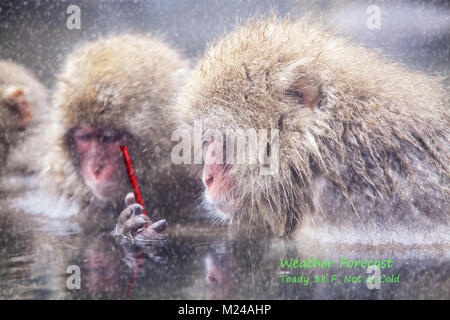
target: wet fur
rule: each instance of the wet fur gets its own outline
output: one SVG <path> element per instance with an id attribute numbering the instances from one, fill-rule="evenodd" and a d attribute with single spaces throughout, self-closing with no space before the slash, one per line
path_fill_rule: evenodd
<path id="1" fill-rule="evenodd" d="M 376 50 L 364 48 L 348 39 L 337 36 L 333 31 L 311 19 L 296 20 L 272 18 L 253 20 L 235 30 L 213 44 L 198 63 L 191 78 L 186 84 L 179 99 L 180 110 L 186 122 L 202 121 L 204 127 L 222 129 L 233 128 L 280 129 L 280 175 L 260 176 L 257 166 L 233 165 L 231 178 L 236 182 L 231 192 L 240 202 L 241 211 L 235 213 L 234 221 L 246 221 L 246 227 L 257 225 L 268 231 L 300 237 L 313 234 L 312 229 L 319 227 L 321 231 L 314 237 L 345 237 L 345 232 L 357 231 L 369 239 L 380 232 L 390 232 L 394 240 L 409 232 L 422 242 L 433 241 L 449 242 L 449 98 L 440 78 L 414 71 L 385 57 Z M 295 85 L 299 79 L 320 90 L 320 101 L 311 109 L 302 103 L 302 94 Z"/>
<path id="2" fill-rule="evenodd" d="M 199 185 L 196 180 L 189 176 L 188 167 L 173 166 L 170 157 L 171 143 L 170 138 L 174 125 L 173 116 L 173 102 L 177 91 L 189 70 L 188 62 L 176 50 L 171 48 L 161 40 L 149 35 L 126 35 L 100 39 L 82 46 L 69 55 L 59 75 L 53 97 L 53 107 L 50 126 L 46 132 L 48 139 L 54 140 L 54 145 L 42 160 L 41 181 L 53 189 L 56 194 L 76 201 L 81 208 L 94 207 L 117 206 L 122 210 L 125 194 L 119 195 L 114 202 L 102 203 L 96 199 L 85 184 L 80 173 L 79 164 L 70 140 L 70 129 L 80 123 L 100 127 L 124 129 L 133 136 L 133 143 L 127 146 L 142 195 L 148 212 L 152 212 L 152 218 L 156 218 L 165 210 L 172 214 L 169 208 L 180 208 L 183 203 L 190 202 Z"/>
<path id="3" fill-rule="evenodd" d="M 33 162 L 25 154 L 32 154 L 38 156 L 40 151 L 32 139 L 39 130 L 39 124 L 44 120 L 47 115 L 48 109 L 48 101 L 47 90 L 31 71 L 19 64 L 3 59 L 0 63 L 0 171 L 9 172 L 13 170 L 19 170 L 32 171 L 36 169 Z M 22 89 L 26 99 L 30 105 L 32 116 L 31 120 L 24 129 L 19 130 L 12 125 L 11 115 L 8 111 L 3 98 L 5 92 L 9 86 L 16 87 Z"/>

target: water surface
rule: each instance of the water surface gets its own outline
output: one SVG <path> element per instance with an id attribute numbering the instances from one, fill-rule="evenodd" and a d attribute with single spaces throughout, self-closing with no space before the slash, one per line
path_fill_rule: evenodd
<path id="1" fill-rule="evenodd" d="M 169 226 L 169 240 L 165 243 L 157 243 L 145 246 L 138 246 L 119 241 L 111 236 L 109 231 L 87 233 L 79 230 L 76 224 L 67 219 L 58 221 L 11 210 L 3 206 L 0 216 L 0 299 L 267 299 L 422 299 L 429 298 L 450 299 L 450 265 L 449 248 L 444 246 L 404 246 L 388 245 L 380 246 L 304 244 L 280 239 L 241 239 L 222 229 L 211 229 L 207 223 Z M 393 267 L 381 270 L 382 274 L 399 276 L 399 283 L 381 284 L 381 289 L 369 290 L 365 283 L 344 283 L 345 277 L 368 277 L 366 269 L 339 268 L 338 264 L 330 268 L 310 268 L 282 269 L 279 261 L 292 259 L 307 260 L 315 257 L 319 260 L 362 259 L 391 259 Z M 79 266 L 81 276 L 80 289 L 68 289 L 67 280 L 73 273 L 67 273 L 68 266 Z M 281 275 L 309 278 L 309 283 L 282 283 Z M 314 282 L 315 276 L 326 278 L 325 282 Z M 342 283 L 330 282 L 332 275 Z"/>

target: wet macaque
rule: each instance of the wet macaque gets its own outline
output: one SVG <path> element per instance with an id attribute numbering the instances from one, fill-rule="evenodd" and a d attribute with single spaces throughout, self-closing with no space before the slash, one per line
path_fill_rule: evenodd
<path id="1" fill-rule="evenodd" d="M 187 174 L 186 167 L 172 165 L 170 158 L 171 142 L 170 138 L 175 124 L 172 115 L 175 95 L 189 69 L 187 61 L 176 51 L 158 39 L 149 36 L 124 35 L 98 40 L 87 44 L 70 54 L 58 78 L 53 98 L 52 126 L 48 129 L 55 144 L 43 158 L 41 177 L 45 184 L 55 190 L 56 194 L 77 201 L 81 212 L 89 212 L 85 220 L 92 224 L 115 215 L 100 215 L 108 207 L 117 213 L 117 208 L 123 208 L 123 199 L 131 189 L 120 149 L 122 145 L 127 147 L 133 167 L 146 207 L 153 220 L 164 214 L 164 209 L 180 212 L 182 203 L 192 202 L 198 182 Z M 115 230 L 130 234 L 129 224 L 135 233 L 150 224 L 150 220 L 138 217 L 140 211 L 135 209 L 126 224 Z M 162 220 L 158 225 L 147 230 L 162 231 L 166 224 Z"/>
<path id="2" fill-rule="evenodd" d="M 298 238 L 326 241 L 411 241 L 415 243 L 449 242 L 449 132 L 450 124 L 448 94 L 440 79 L 409 69 L 384 57 L 379 53 L 337 35 L 328 28 L 311 19 L 295 20 L 273 18 L 251 21 L 215 43 L 198 63 L 178 98 L 178 109 L 188 124 L 201 123 L 205 149 L 203 176 L 206 201 L 215 207 L 215 213 L 226 222 L 235 222 L 249 232 L 261 232 Z M 246 143 L 247 162 L 235 161 L 244 152 L 234 144 L 232 156 L 229 133 L 239 129 L 250 134 L 233 134 Z M 266 132 L 265 138 L 257 133 L 262 130 Z M 250 162 L 250 156 L 256 157 L 257 162 Z"/>
<path id="3" fill-rule="evenodd" d="M 8 158 L 14 153 L 19 153 L 24 151 L 21 145 L 26 140 L 27 136 L 31 135 L 38 119 L 42 118 L 42 114 L 47 104 L 47 90 L 31 72 L 21 65 L 8 61 L 0 61 L 0 171 L 9 171 L 4 167 L 12 161 Z M 14 166 L 25 165 L 24 158 L 26 158 L 22 152 L 14 161 Z"/>

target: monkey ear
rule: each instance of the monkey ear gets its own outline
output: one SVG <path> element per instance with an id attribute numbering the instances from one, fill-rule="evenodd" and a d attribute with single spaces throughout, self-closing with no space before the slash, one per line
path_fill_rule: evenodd
<path id="1" fill-rule="evenodd" d="M 320 93 L 318 85 L 306 78 L 302 77 L 303 78 L 296 79 L 292 84 L 290 89 L 288 89 L 289 92 L 293 92 L 295 96 L 299 98 L 299 103 L 313 110 L 318 105 L 320 98 Z"/>
<path id="2" fill-rule="evenodd" d="M 23 127 L 31 120 L 32 116 L 30 108 L 30 104 L 22 88 L 15 86 L 9 86 L 5 91 L 1 99 L 6 105 L 10 110 L 14 117 L 14 125 L 18 127 Z"/>
<path id="3" fill-rule="evenodd" d="M 294 98 L 299 105 L 308 107 L 308 108 L 312 109 L 316 108 L 321 98 L 320 93 L 320 87 L 318 83 L 309 73 L 302 70 L 302 66 L 306 62 L 300 61 L 290 65 L 285 71 L 280 74 L 280 80 L 282 85 L 285 89 L 286 95 L 292 98 Z"/>

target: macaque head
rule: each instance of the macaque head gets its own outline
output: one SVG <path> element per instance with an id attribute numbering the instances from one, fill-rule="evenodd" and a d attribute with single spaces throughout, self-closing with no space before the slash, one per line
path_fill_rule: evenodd
<path id="1" fill-rule="evenodd" d="M 149 168 L 153 165 L 152 157 L 160 156 L 165 147 L 165 140 L 170 146 L 170 139 L 165 132 L 165 127 L 171 125 L 170 121 L 165 119 L 165 115 L 172 102 L 179 76 L 178 72 L 187 66 L 177 52 L 158 40 L 147 36 L 129 35 L 122 35 L 115 37 L 100 39 L 75 50 L 69 57 L 58 79 L 53 99 L 55 110 L 52 116 L 61 149 L 56 157 L 62 157 L 60 172 L 65 178 L 61 184 L 67 186 L 65 192 L 73 194 L 83 188 L 83 199 L 96 199 L 105 204 L 121 204 L 130 187 L 120 148 L 123 144 L 128 149 L 136 176 L 141 188 L 145 188 L 146 177 L 157 173 Z M 165 120 L 165 126 L 162 131 L 161 125 Z"/>
<path id="2" fill-rule="evenodd" d="M 33 74 L 23 66 L 10 61 L 0 60 L 0 123 L 1 131 L 6 130 L 11 134 L 15 132 L 23 131 L 30 123 L 34 118 L 39 118 L 37 110 L 42 110 L 47 98 L 47 93 L 45 88 Z"/>
<path id="3" fill-rule="evenodd" d="M 337 99 L 332 89 L 332 75 L 335 70 L 325 68 L 331 55 L 325 50 L 331 41 L 329 33 L 308 21 L 296 22 L 273 19 L 251 22 L 228 35 L 210 48 L 195 68 L 193 74 L 184 87 L 178 101 L 180 111 L 187 122 L 202 126 L 204 150 L 202 179 L 204 184 L 206 201 L 214 206 L 222 217 L 237 221 L 260 218 L 268 223 L 273 232 L 282 233 L 297 223 L 302 212 L 306 212 L 313 205 L 308 197 L 312 171 L 322 167 L 318 147 L 311 134 L 328 134 L 320 113 L 326 114 L 326 104 Z M 245 148 L 239 148 L 239 142 L 244 142 Z M 345 77 L 345 69 L 339 72 Z"/>
<path id="4" fill-rule="evenodd" d="M 19 130 L 24 129 L 32 117 L 31 109 L 29 101 L 27 99 L 23 89 L 19 87 L 15 86 L 9 86 L 2 90 L 1 97 L 0 107 L 4 109 L 2 112 L 6 113 L 9 120 L 6 126 L 13 130 Z"/>
<path id="5" fill-rule="evenodd" d="M 127 132 L 122 130 L 101 128 L 90 126 L 79 126 L 70 130 L 70 138 L 73 145 L 73 149 L 79 162 L 80 170 L 85 183 L 96 197 L 105 201 L 113 199 L 117 195 L 123 194 L 128 188 L 125 171 L 123 168 L 123 162 L 120 150 L 120 145 L 127 145 L 129 141 Z"/>
<path id="6" fill-rule="evenodd" d="M 20 171 L 21 173 L 35 171 L 37 166 L 35 159 L 40 158 L 38 155 L 42 149 L 40 145 L 31 141 L 37 136 L 36 132 L 43 132 L 38 128 L 45 120 L 48 116 L 48 107 L 47 90 L 39 80 L 24 66 L 11 61 L 4 60 L 0 60 L 0 171 L 8 174 Z"/>

